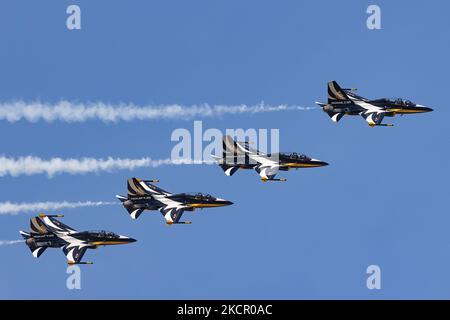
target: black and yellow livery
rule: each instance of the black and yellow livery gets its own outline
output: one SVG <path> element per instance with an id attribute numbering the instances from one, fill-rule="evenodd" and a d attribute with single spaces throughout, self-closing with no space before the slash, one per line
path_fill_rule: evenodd
<path id="1" fill-rule="evenodd" d="M 95 249 L 101 246 L 128 244 L 136 241 L 135 239 L 117 234 L 107 231 L 85 231 L 79 232 L 60 222 L 56 217 L 63 217 L 63 215 L 49 215 L 41 214 L 30 219 L 30 232 L 19 231 L 31 251 L 33 256 L 37 258 L 41 256 L 44 251 L 48 248 L 62 248 L 70 265 L 77 264 L 92 264 L 92 262 L 82 262 L 81 260 L 87 249 Z"/>
<path id="2" fill-rule="evenodd" d="M 132 219 L 136 219 L 146 210 L 152 211 L 157 210 L 161 212 L 167 224 L 190 224 L 190 221 L 179 221 L 184 211 L 193 211 L 198 208 L 207 208 L 227 206 L 233 204 L 233 202 L 215 197 L 208 194 L 196 193 L 186 193 L 172 194 L 154 185 L 157 180 L 144 180 L 136 178 L 130 178 L 127 182 L 128 193 L 127 197 L 118 195 L 116 197 L 120 200 Z"/>
<path id="3" fill-rule="evenodd" d="M 294 152 L 289 153 L 283 152 L 267 154 L 255 149 L 251 149 L 249 142 L 237 142 L 229 135 L 223 137 L 223 151 L 221 157 L 213 155 L 212 156 L 222 169 L 227 176 L 232 176 L 238 169 L 251 169 L 256 171 L 260 176 L 262 181 L 287 181 L 284 178 L 278 179 L 274 178 L 279 171 L 287 171 L 293 169 L 321 167 L 329 165 L 328 163 L 321 160 L 315 159 L 303 154 Z"/>
<path id="4" fill-rule="evenodd" d="M 393 117 L 396 115 L 405 115 L 431 112 L 433 109 L 400 98 L 394 99 L 389 99 L 385 98 L 370 100 L 355 94 L 356 89 L 342 89 L 335 80 L 328 83 L 328 103 L 317 102 L 318 105 L 322 107 L 323 111 L 330 117 L 333 122 L 337 122 L 345 115 L 358 115 L 363 117 L 371 127 L 378 126 L 394 126 L 391 124 L 382 124 L 384 117 Z"/>

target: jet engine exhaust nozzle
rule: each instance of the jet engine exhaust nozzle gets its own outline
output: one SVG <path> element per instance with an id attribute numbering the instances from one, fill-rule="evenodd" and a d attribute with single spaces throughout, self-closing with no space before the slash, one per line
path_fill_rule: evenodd
<path id="1" fill-rule="evenodd" d="M 332 112 L 334 109 L 332 105 L 328 104 L 324 106 L 323 109 L 324 112 Z"/>

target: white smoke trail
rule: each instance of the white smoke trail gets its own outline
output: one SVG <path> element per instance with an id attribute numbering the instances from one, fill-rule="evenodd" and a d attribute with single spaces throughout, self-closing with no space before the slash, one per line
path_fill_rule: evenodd
<path id="1" fill-rule="evenodd" d="M 89 103 L 87 104 L 64 101 L 54 104 L 35 102 L 28 103 L 21 101 L 8 103 L 0 103 L 0 120 L 6 120 L 10 122 L 16 122 L 21 120 L 25 120 L 31 122 L 43 121 L 50 122 L 56 121 L 71 122 L 84 122 L 90 120 L 98 120 L 106 122 L 113 122 L 139 120 L 172 119 L 179 119 L 183 120 L 190 119 L 197 117 L 217 117 L 225 115 L 248 114 L 287 111 L 309 110 L 316 108 L 308 107 L 281 105 L 272 106 L 262 103 L 258 105 L 211 105 L 207 104 L 188 106 L 174 104 L 170 105 L 140 106 L 132 104 L 126 104 L 114 105 L 102 103 Z"/>
<path id="2" fill-rule="evenodd" d="M 153 160 L 149 157 L 138 159 L 122 159 L 109 157 L 105 159 L 88 158 L 74 159 L 53 158 L 45 160 L 38 157 L 30 156 L 16 158 L 12 158 L 0 156 L 0 176 L 10 175 L 13 176 L 40 174 L 44 173 L 51 177 L 57 174 L 63 173 L 76 174 L 81 174 L 104 171 L 110 171 L 123 169 L 132 170 L 136 168 L 147 167 L 156 167 L 167 163 L 171 160 Z"/>
<path id="3" fill-rule="evenodd" d="M 87 201 L 81 202 L 83 201 L 73 202 L 63 201 L 61 202 L 44 202 L 24 203 L 2 202 L 0 204 L 0 215 L 15 215 L 19 213 L 37 213 L 41 211 L 53 211 L 57 210 L 74 208 L 89 207 L 96 207 L 108 205 L 115 205 L 120 204 L 119 202 Z"/>
<path id="4" fill-rule="evenodd" d="M 24 243 L 24 240 L 0 240 L 0 246 L 11 245 L 20 243 Z"/>
<path id="5" fill-rule="evenodd" d="M 175 160 L 167 159 L 152 159 L 148 157 L 137 159 L 125 159 L 109 157 L 105 159 L 87 158 L 75 159 L 71 158 L 67 159 L 57 158 L 53 158 L 46 160 L 38 157 L 30 156 L 15 158 L 0 156 L 0 177 L 8 175 L 15 177 L 22 175 L 47 174 L 48 177 L 52 177 L 57 174 L 66 173 L 75 175 L 76 174 L 97 173 L 103 171 L 110 172 L 116 170 L 132 170 L 136 168 L 149 167 L 154 168 L 165 165 L 198 164 L 212 164 L 212 161 L 201 161 L 186 159 L 179 159 Z"/>

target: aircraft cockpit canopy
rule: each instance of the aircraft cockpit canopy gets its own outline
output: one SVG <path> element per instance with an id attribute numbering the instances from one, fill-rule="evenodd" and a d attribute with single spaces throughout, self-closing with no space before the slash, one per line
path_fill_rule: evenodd
<path id="1" fill-rule="evenodd" d="M 197 200 L 213 200 L 216 198 L 209 194 L 205 194 L 198 192 L 190 192 L 188 193 L 184 193 L 173 196 L 176 197 L 181 197 L 185 196 L 196 199 Z"/>
<path id="2" fill-rule="evenodd" d="M 312 160 L 311 159 L 311 158 L 304 154 L 301 154 L 294 152 L 290 153 L 280 153 L 280 155 L 282 155 L 284 157 L 295 160 L 308 161 Z"/>
<path id="3" fill-rule="evenodd" d="M 391 103 L 392 102 L 398 105 L 405 106 L 415 106 L 415 102 L 414 104 L 413 102 L 409 100 L 405 100 L 400 98 L 395 98 L 397 99 L 391 99 Z"/>
<path id="4" fill-rule="evenodd" d="M 95 230 L 93 231 L 89 231 L 90 235 L 96 237 L 101 238 L 112 239 L 116 239 L 120 238 L 120 236 L 112 232 L 103 230 Z"/>

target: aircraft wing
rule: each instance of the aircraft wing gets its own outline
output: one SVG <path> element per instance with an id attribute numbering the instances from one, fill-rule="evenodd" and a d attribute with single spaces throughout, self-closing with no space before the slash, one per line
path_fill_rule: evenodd
<path id="1" fill-rule="evenodd" d="M 182 215 L 186 208 L 187 207 L 181 206 L 171 206 L 167 205 L 167 206 L 161 208 L 160 211 L 164 217 L 166 221 L 167 224 L 180 223 L 179 221 Z"/>
<path id="2" fill-rule="evenodd" d="M 248 143 L 239 142 L 235 142 L 236 146 L 237 146 L 237 150 L 246 155 L 253 154 L 265 155 L 264 153 L 250 147 Z"/>
<path id="3" fill-rule="evenodd" d="M 238 148 L 248 156 L 251 161 L 258 164 L 254 169 L 258 172 L 262 179 L 273 179 L 277 173 L 280 167 L 279 161 L 270 157 L 263 153 L 260 153 L 251 149 L 247 148 L 239 143 L 237 143 Z"/>
<path id="4" fill-rule="evenodd" d="M 258 173 L 262 179 L 266 180 L 271 179 L 273 179 L 278 172 L 280 165 L 278 164 L 273 164 L 265 165 L 261 164 L 261 165 L 255 167 L 255 169 Z"/>
<path id="5" fill-rule="evenodd" d="M 81 260 L 83 256 L 88 248 L 86 245 L 74 244 L 69 243 L 63 247 L 63 251 L 69 263 L 80 263 Z"/>
<path id="6" fill-rule="evenodd" d="M 384 116 L 384 113 L 382 112 L 365 112 L 361 113 L 361 115 L 368 123 L 368 124 L 372 126 L 376 125 L 380 125 L 383 120 Z"/>
<path id="7" fill-rule="evenodd" d="M 164 194 L 168 195 L 171 193 L 167 191 L 162 189 L 151 183 L 152 182 L 154 182 L 154 180 L 141 180 L 141 184 L 148 193 L 153 194 Z M 158 179 L 157 181 L 159 181 Z"/>
<path id="8" fill-rule="evenodd" d="M 253 160 L 259 163 L 275 162 L 272 160 L 265 154 L 256 150 L 250 148 L 246 145 L 236 141 L 236 145 L 239 151 L 252 160 Z"/>
<path id="9" fill-rule="evenodd" d="M 49 231 L 56 234 L 67 234 L 74 233 L 77 231 L 72 228 L 64 224 L 58 220 L 51 216 L 45 215 L 41 215 L 42 220 Z"/>

